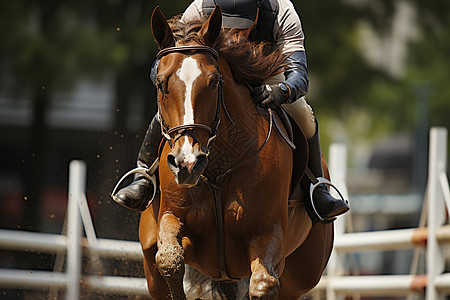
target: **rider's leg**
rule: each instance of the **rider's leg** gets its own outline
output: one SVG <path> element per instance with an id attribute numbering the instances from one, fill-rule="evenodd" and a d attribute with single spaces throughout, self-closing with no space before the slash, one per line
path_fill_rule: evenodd
<path id="1" fill-rule="evenodd" d="M 303 131 L 307 139 L 312 138 L 316 133 L 316 123 L 313 111 L 310 105 L 306 101 L 304 97 L 303 97 L 290 104 L 284 104 L 283 107 L 296 121 L 299 125 Z"/>
<path id="2" fill-rule="evenodd" d="M 317 120 L 315 118 L 312 110 L 303 97 L 291 104 L 285 105 L 282 106 L 290 113 L 300 126 L 304 132 L 308 140 L 309 150 L 309 157 L 308 166 L 315 177 L 323 177 L 323 173 L 321 161 L 321 151 L 319 133 Z M 313 199 L 315 207 L 319 215 L 326 221 L 330 220 L 337 216 L 346 212 L 349 210 L 349 205 L 344 201 L 331 196 L 327 185 L 321 184 L 314 190 Z M 302 183 L 303 187 L 308 191 L 312 181 L 305 175 Z"/>
<path id="3" fill-rule="evenodd" d="M 121 189 L 117 194 L 113 196 L 113 200 L 123 206 L 133 210 L 142 211 L 146 209 L 150 199 L 153 194 L 153 189 L 155 188 L 147 178 L 140 174 L 136 174 L 132 183 L 128 186 Z M 137 158 L 137 166 L 148 169 L 158 157 L 158 150 L 162 137 L 160 126 L 157 115 L 155 115 L 150 124 L 146 133 Z"/>

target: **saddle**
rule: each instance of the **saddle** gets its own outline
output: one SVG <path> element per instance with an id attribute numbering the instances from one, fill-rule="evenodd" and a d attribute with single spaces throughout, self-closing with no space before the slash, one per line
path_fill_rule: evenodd
<path id="1" fill-rule="evenodd" d="M 320 221 L 316 214 L 309 198 L 308 191 L 305 191 L 301 184 L 303 176 L 307 176 L 309 155 L 308 141 L 303 131 L 292 115 L 280 106 L 276 111 L 278 116 L 286 131 L 288 136 L 285 134 L 280 124 L 275 121 L 275 126 L 283 138 L 293 149 L 293 167 L 291 179 L 291 188 L 290 195 L 288 199 L 290 208 L 298 206 L 299 204 L 304 206 L 309 216 L 314 224 Z M 324 173 L 324 177 L 328 179 L 330 178 L 326 161 L 322 155 L 322 168 Z"/>

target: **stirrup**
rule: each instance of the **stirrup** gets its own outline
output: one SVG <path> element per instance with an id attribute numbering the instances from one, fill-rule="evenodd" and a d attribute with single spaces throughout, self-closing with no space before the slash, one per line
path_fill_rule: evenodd
<path id="1" fill-rule="evenodd" d="M 147 208 L 151 205 L 155 198 L 157 191 L 157 182 L 155 173 L 156 169 L 159 165 L 159 158 L 157 158 L 154 162 L 151 167 L 148 168 L 140 167 L 135 168 L 129 171 L 124 175 L 123 175 L 114 188 L 111 194 L 111 197 L 115 197 L 117 190 L 123 181 L 131 175 L 134 174 L 138 173 L 142 175 L 147 179 L 150 181 L 154 188 L 152 197 L 149 201 L 145 208 Z"/>
<path id="2" fill-rule="evenodd" d="M 316 209 L 313 199 L 313 195 L 314 191 L 318 186 L 322 184 L 326 184 L 332 187 L 337 193 L 341 199 L 343 201 L 348 204 L 348 201 L 344 199 L 343 195 L 341 193 L 336 186 L 331 183 L 331 181 L 323 177 L 317 177 L 316 180 L 318 180 L 314 183 L 311 183 L 310 188 L 310 200 L 313 210 L 315 214 L 321 222 L 329 223 L 334 221 L 338 218 L 337 217 L 333 217 L 329 219 L 325 218 L 324 218 L 320 215 Z"/>

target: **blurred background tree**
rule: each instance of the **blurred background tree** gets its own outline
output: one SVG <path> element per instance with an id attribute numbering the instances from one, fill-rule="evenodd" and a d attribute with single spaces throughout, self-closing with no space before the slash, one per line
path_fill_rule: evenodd
<path id="1" fill-rule="evenodd" d="M 32 103 L 30 114 L 31 122 L 28 134 L 30 140 L 27 144 L 31 157 L 23 166 L 28 171 L 26 176 L 27 198 L 34 201 L 28 201 L 28 215 L 25 219 L 26 226 L 31 227 L 36 221 L 40 195 L 45 184 L 45 177 L 41 175 L 47 168 L 49 158 L 47 157 L 49 140 L 48 115 L 52 94 L 62 90 L 70 90 L 80 81 L 87 77 L 94 81 L 108 74 L 115 76 L 116 111 L 115 120 L 112 130 L 119 136 L 125 134 L 124 120 L 127 110 L 127 99 L 137 93 L 144 94 L 149 98 L 150 92 L 146 76 L 153 45 L 148 28 L 148 17 L 153 5 L 147 1 L 124 2 L 120 1 L 69 1 L 26 1 L 4 2 L 0 3 L 0 33 L 4 38 L 0 46 L 0 62 L 2 79 L 0 86 L 4 95 L 16 98 L 18 102 L 23 98 L 30 98 Z M 146 117 L 151 115 L 151 103 L 147 101 Z M 63 98 L 55 101 L 65 101 Z"/>

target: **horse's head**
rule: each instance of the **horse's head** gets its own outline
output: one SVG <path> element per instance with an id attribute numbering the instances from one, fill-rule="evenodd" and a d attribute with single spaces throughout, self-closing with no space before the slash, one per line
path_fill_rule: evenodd
<path id="1" fill-rule="evenodd" d="M 220 108 L 222 79 L 219 70 L 217 52 L 211 47 L 220 33 L 222 18 L 220 8 L 216 8 L 210 17 L 196 34 L 199 39 L 192 39 L 187 43 L 176 44 L 173 33 L 168 23 L 158 7 L 153 12 L 151 23 L 153 34 L 160 50 L 158 56 L 160 60 L 156 82 L 158 97 L 158 105 L 159 115 L 164 136 L 168 140 L 171 150 L 167 157 L 168 166 L 175 176 L 176 183 L 185 186 L 192 186 L 196 184 L 207 165 L 209 149 L 211 142 L 216 136 L 220 119 Z"/>

